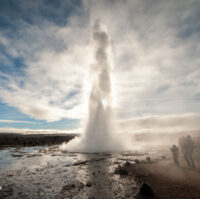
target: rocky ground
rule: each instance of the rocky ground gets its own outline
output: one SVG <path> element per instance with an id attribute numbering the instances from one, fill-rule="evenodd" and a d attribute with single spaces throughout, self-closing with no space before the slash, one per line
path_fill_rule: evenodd
<path id="1" fill-rule="evenodd" d="M 24 198 L 31 199 L 46 198 L 51 199 L 55 198 L 92 199 L 113 199 L 122 198 L 126 199 L 143 198 L 161 198 L 165 199 L 192 198 L 200 198 L 199 185 L 200 179 L 198 170 L 189 170 L 185 168 L 176 168 L 171 161 L 167 148 L 161 152 L 157 150 L 138 152 L 110 153 L 84 154 L 77 153 L 61 152 L 58 146 L 52 146 L 50 147 L 29 147 L 9 148 L 0 150 L 0 198 L 17 199 Z M 141 191 L 141 187 L 145 182 L 153 190 L 153 195 L 146 190 Z"/>
<path id="2" fill-rule="evenodd" d="M 133 162 L 137 155 L 144 158 L 147 154 L 119 154 L 111 153 L 85 154 L 61 152 L 57 146 L 50 147 L 31 147 L 11 148 L 0 150 L 0 184 L 1 188 L 0 193 L 0 198 L 11 198 L 15 199 L 22 198 L 49 198 L 47 199 L 53 198 L 100 198 L 104 199 L 109 198 L 134 198 L 137 193 L 139 185 L 133 176 L 121 176 L 114 173 L 116 167 L 120 164 L 122 164 L 128 160 Z"/>

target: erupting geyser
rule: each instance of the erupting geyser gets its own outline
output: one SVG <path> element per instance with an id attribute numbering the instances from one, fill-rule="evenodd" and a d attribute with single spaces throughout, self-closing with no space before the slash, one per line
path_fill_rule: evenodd
<path id="1" fill-rule="evenodd" d="M 93 34 L 92 34 L 94 50 L 94 62 L 91 66 L 91 70 L 92 84 L 91 92 L 89 98 L 89 112 L 87 124 L 85 132 L 80 138 L 76 138 L 67 144 L 60 147 L 66 150 L 72 151 L 83 152 L 92 152 L 115 151 L 120 149 L 119 144 L 113 136 L 114 128 L 113 130 L 112 108 L 111 85 L 111 80 L 110 76 L 111 66 L 109 59 L 109 50 L 110 46 L 109 41 L 109 37 L 101 21 L 97 19 L 93 27 Z"/>

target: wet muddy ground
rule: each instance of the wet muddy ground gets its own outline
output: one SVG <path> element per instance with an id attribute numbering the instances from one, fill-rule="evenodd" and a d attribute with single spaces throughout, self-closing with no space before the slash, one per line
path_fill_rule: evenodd
<path id="1" fill-rule="evenodd" d="M 46 198 L 50 199 L 57 198 L 82 198 L 86 199 L 88 198 L 105 199 L 110 198 L 135 198 L 140 184 L 133 175 L 123 176 L 117 175 L 113 172 L 117 166 L 126 162 L 127 161 L 134 163 L 134 159 L 144 159 L 150 154 L 142 152 L 106 153 L 87 154 L 63 152 L 60 151 L 58 146 L 52 146 L 50 147 L 31 147 L 9 148 L 0 150 L 0 198 L 11 198 L 15 199 L 22 198 L 33 198 L 31 199 Z M 156 158 L 155 153 L 152 151 L 150 156 Z"/>
<path id="2" fill-rule="evenodd" d="M 176 166 L 170 158 L 161 160 L 149 163 L 143 163 L 135 165 L 131 165 L 129 168 L 130 172 L 134 173 L 135 177 L 141 181 L 151 186 L 152 190 L 154 191 L 154 195 L 150 198 L 155 199 L 200 199 L 200 163 L 195 160 L 196 168 L 188 168 L 182 161 L 180 166 Z M 144 197 L 140 197 L 140 199 L 142 198 Z"/>

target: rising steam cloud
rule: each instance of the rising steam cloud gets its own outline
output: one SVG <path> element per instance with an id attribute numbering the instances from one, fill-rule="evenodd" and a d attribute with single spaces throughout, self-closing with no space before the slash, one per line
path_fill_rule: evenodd
<path id="1" fill-rule="evenodd" d="M 104 26 L 98 18 L 95 23 L 93 27 L 93 34 L 92 34 L 94 53 L 94 62 L 91 66 L 91 73 L 92 85 L 91 92 L 89 98 L 89 102 L 88 119 L 86 129 L 84 134 L 81 138 L 76 138 L 67 144 L 61 146 L 61 149 L 72 151 L 95 152 L 110 151 L 116 151 L 122 148 L 117 139 L 113 135 L 114 130 L 113 125 L 112 97 L 111 88 L 111 64 L 109 60 L 109 52 L 110 46 L 109 41 L 109 37 Z"/>

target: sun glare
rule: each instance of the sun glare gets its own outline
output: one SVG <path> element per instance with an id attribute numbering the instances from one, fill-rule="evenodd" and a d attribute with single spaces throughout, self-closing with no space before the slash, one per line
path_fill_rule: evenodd
<path id="1" fill-rule="evenodd" d="M 107 100 L 105 99 L 104 100 L 103 98 L 102 103 L 105 110 L 107 106 Z"/>

